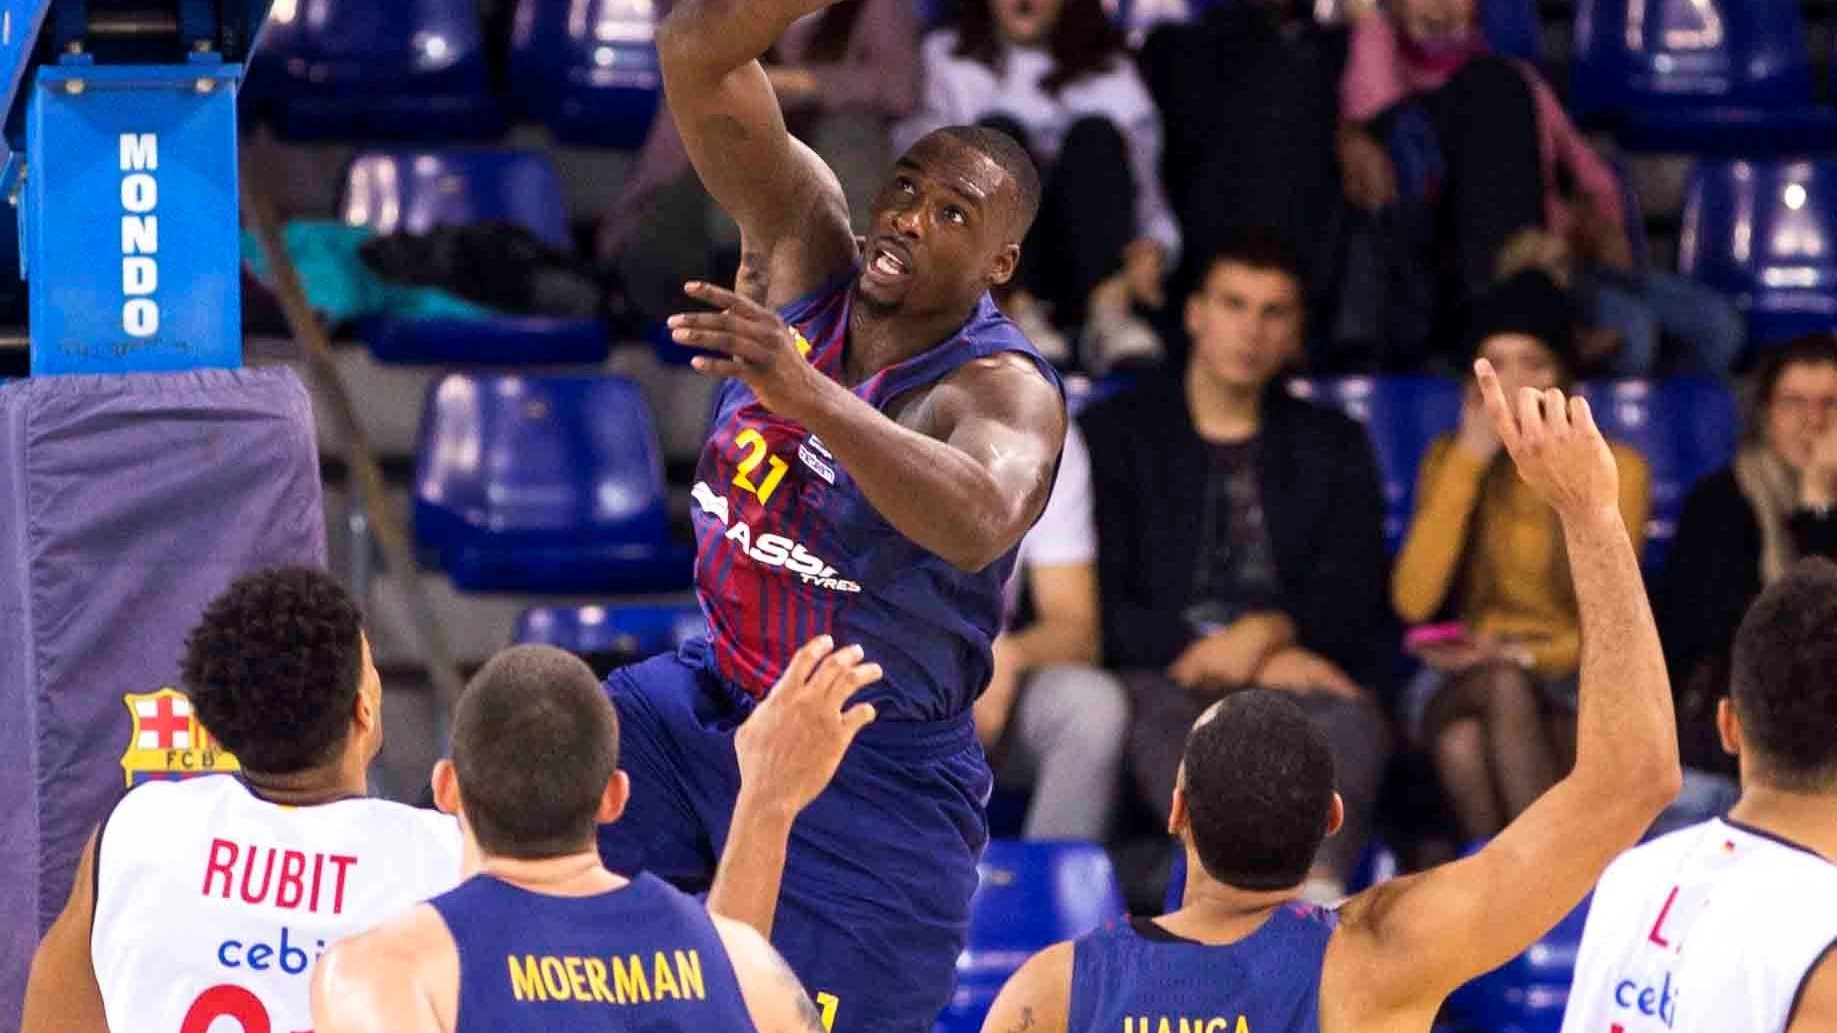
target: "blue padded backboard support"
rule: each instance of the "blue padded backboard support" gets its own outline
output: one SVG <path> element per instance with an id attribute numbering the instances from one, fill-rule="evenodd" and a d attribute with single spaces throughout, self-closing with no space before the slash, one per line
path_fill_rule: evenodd
<path id="1" fill-rule="evenodd" d="M 236 101 L 245 56 L 265 18 L 269 0 L 174 0 L 170 27 L 82 41 L 102 0 L 0 0 L 0 55 L 6 59 L 7 159 L 1 191 L 19 210 L 21 261 L 31 304 L 31 369 L 34 374 L 135 372 L 237 367 L 241 362 Z"/>

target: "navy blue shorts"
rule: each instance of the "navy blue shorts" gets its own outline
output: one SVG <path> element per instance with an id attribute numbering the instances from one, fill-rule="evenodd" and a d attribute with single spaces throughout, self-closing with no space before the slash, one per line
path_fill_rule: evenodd
<path id="1" fill-rule="evenodd" d="M 928 1030 L 953 991 L 956 959 L 963 948 L 979 859 L 988 838 L 984 806 L 992 783 L 987 763 L 967 715 L 959 721 L 934 724 L 887 722 L 869 726 L 851 747 L 831 785 L 799 818 L 793 829 L 772 939 L 831 1022 L 833 1033 L 918 1033 Z M 605 686 L 620 716 L 621 767 L 632 780 L 632 800 L 620 821 L 600 828 L 599 845 L 608 868 L 628 874 L 643 869 L 694 891 L 708 886 L 726 838 L 740 780 L 732 736 L 752 704 L 708 669 L 706 643 L 696 639 L 678 650 L 612 673 Z"/>

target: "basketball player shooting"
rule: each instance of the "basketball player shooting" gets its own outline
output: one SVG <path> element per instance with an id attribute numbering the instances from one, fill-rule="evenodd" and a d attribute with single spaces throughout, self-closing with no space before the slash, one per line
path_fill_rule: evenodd
<path id="1" fill-rule="evenodd" d="M 856 240 L 835 174 L 788 132 L 759 58 L 795 19 L 824 7 L 822 0 L 682 0 L 657 32 L 668 105 L 702 182 L 742 229 L 743 258 L 736 291 L 692 282 L 685 293 L 712 308 L 671 318 L 674 340 L 701 351 L 696 368 L 722 380 L 715 423 L 693 484 L 697 587 L 710 635 L 609 678 L 633 795 L 625 820 L 601 829 L 601 852 L 612 871 L 646 870 L 685 884 L 706 884 L 716 855 L 731 839 L 790 840 L 772 939 L 817 999 L 832 1030 L 926 1030 L 949 996 L 987 830 L 983 808 L 991 778 L 968 713 L 987 680 L 1016 544 L 1046 503 L 1066 426 L 1056 375 L 987 294 L 1014 275 L 1021 241 L 1038 209 L 1039 174 L 1010 137 L 980 128 L 944 128 L 913 145 L 876 196 L 864 244 Z M 876 709 L 829 788 L 789 828 L 731 828 L 739 780 L 732 735 L 803 642 L 822 633 L 860 650 L 886 677 L 857 698 Z"/>
<path id="2" fill-rule="evenodd" d="M 1076 942 L 1058 944 L 1029 960 L 1004 988 L 987 1017 L 984 1033 L 1128 1033 L 1193 1024 L 1261 1033 L 1426 1033 L 1449 992 L 1520 953 L 1577 905 L 1616 855 L 1634 844 L 1677 793 L 1681 779 L 1670 687 L 1636 557 L 1617 506 L 1617 468 L 1584 400 L 1526 389 L 1509 405 L 1492 368 L 1482 360 L 1476 370 L 1486 409 L 1520 475 L 1559 516 L 1584 629 L 1577 758 L 1573 771 L 1474 856 L 1370 889 L 1330 912 L 1295 900 L 1320 843 L 1344 819 L 1326 743 L 1292 700 L 1280 692 L 1250 691 L 1230 696 L 1203 714 L 1190 737 L 1172 807 L 1171 830 L 1185 846 L 1189 876 L 1181 909 L 1160 918 L 1106 928 Z"/>

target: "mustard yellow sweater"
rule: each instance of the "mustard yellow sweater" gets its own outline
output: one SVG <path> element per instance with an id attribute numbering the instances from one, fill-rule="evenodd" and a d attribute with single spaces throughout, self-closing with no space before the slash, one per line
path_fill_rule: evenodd
<path id="1" fill-rule="evenodd" d="M 1580 635 L 1577 611 L 1556 516 L 1519 477 L 1503 450 L 1490 464 L 1482 464 L 1447 435 L 1432 443 L 1421 466 L 1413 520 L 1393 570 L 1392 605 L 1406 625 L 1428 622 L 1451 601 L 1454 615 L 1474 633 L 1518 640 L 1529 651 L 1539 678 L 1553 679 L 1573 675 L 1579 666 Z M 1645 525 L 1650 509 L 1650 473 L 1641 455 L 1622 444 L 1611 445 L 1619 470 L 1620 507 L 1636 550 L 1643 546 Z"/>

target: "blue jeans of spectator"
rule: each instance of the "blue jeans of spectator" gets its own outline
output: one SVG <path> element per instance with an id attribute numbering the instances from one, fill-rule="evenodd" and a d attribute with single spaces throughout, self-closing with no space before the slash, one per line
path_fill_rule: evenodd
<path id="1" fill-rule="evenodd" d="M 1610 280 L 1595 280 L 1592 295 L 1596 324 L 1618 332 L 1623 344 L 1610 370 L 1616 376 L 1641 377 L 1652 375 L 1658 364 L 1661 332 L 1683 344 L 1679 372 L 1726 378 L 1745 345 L 1746 329 L 1738 309 L 1721 293 L 1676 274 L 1651 270 L 1638 285 Z"/>

